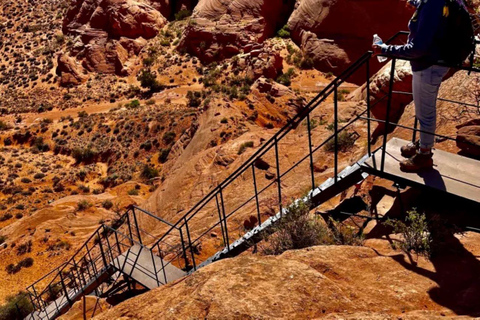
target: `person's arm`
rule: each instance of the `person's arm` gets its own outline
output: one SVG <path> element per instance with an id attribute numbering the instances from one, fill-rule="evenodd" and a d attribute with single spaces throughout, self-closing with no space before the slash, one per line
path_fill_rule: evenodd
<path id="1" fill-rule="evenodd" d="M 443 14 L 444 1 L 438 0 L 429 0 L 421 6 L 423 6 L 419 11 L 418 21 L 419 25 L 415 37 L 409 41 L 406 45 L 381 45 L 382 53 L 389 56 L 408 59 L 417 59 L 428 55 L 436 34 L 441 25 L 441 22 Z"/>

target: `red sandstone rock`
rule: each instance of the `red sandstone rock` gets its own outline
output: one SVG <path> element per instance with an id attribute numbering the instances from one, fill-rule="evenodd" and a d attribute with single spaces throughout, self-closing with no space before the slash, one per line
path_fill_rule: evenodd
<path id="1" fill-rule="evenodd" d="M 85 81 L 87 77 L 82 73 L 82 67 L 78 64 L 77 64 L 75 60 L 66 55 L 62 54 L 58 56 L 58 64 L 56 72 L 60 77 L 60 85 L 65 86 L 77 85 Z"/>

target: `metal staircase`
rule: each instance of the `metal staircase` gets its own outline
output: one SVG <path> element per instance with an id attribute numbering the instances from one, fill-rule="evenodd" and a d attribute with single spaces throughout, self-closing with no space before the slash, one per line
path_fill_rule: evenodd
<path id="1" fill-rule="evenodd" d="M 341 75 L 334 80 L 285 126 L 259 148 L 252 156 L 173 224 L 137 207 L 132 207 L 112 226 L 101 225 L 68 262 L 55 269 L 32 285 L 28 289 L 35 311 L 27 319 L 53 319 L 65 312 L 78 298 L 93 292 L 99 296 L 122 277 L 138 283 L 149 289 L 171 282 L 215 261 L 240 254 L 262 239 L 264 234 L 272 231 L 272 226 L 288 213 L 288 205 L 292 198 L 309 200 L 312 208 L 317 206 L 364 179 L 369 174 L 395 179 L 396 175 L 388 172 L 388 125 L 402 127 L 390 121 L 390 110 L 395 94 L 406 94 L 393 91 L 396 59 L 392 61 L 390 88 L 383 98 L 372 103 L 370 97 L 370 64 L 372 53 L 368 52 L 355 62 Z M 354 74 L 365 76 L 367 96 L 364 109 L 346 123 L 340 123 L 339 114 L 339 87 Z M 342 167 L 340 163 L 340 138 L 344 135 L 350 135 L 357 131 L 365 131 L 367 141 L 364 156 Z M 334 104 L 332 135 L 326 138 L 318 133 L 312 121 L 313 111 L 327 104 Z M 279 146 L 292 136 L 298 145 L 304 144 L 306 153 L 299 156 L 289 156 L 288 162 L 279 153 Z M 333 152 L 331 179 L 317 183 L 325 176 L 315 170 L 315 162 L 325 156 L 327 145 Z M 382 142 L 375 145 L 370 142 L 372 121 L 387 125 Z M 216 254 L 209 256 L 202 253 L 202 245 L 211 240 L 213 234 L 221 240 L 221 246 Z M 371 108 L 385 98 L 387 102 L 386 120 L 373 119 L 370 115 Z M 146 224 L 145 219 L 149 219 L 167 229 L 160 237 L 153 236 L 142 227 Z M 288 190 L 291 177 L 301 178 L 302 183 L 295 182 L 295 192 Z M 274 178 L 268 178 L 265 173 L 266 164 L 275 170 Z M 247 229 L 240 223 L 248 218 L 256 224 Z M 401 177 L 402 182 L 419 185 L 418 180 Z M 418 130 L 416 120 L 412 129 L 414 141 Z M 479 72 L 477 68 L 456 66 L 461 69 Z M 388 41 L 394 41 L 405 33 L 400 33 Z M 424 187 L 435 188 L 435 186 L 424 183 Z M 242 193 L 235 192 L 241 187 Z"/>

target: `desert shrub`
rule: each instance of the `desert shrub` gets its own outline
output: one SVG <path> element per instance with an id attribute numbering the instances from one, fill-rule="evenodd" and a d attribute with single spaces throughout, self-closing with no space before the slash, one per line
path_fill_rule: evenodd
<path id="1" fill-rule="evenodd" d="M 131 189 L 128 191 L 128 195 L 130 195 L 137 196 L 139 193 L 140 192 L 136 189 Z"/>
<path id="2" fill-rule="evenodd" d="M 91 207 L 92 205 L 86 200 L 82 200 L 77 203 L 77 211 L 82 211 L 87 209 Z"/>
<path id="3" fill-rule="evenodd" d="M 35 179 L 40 180 L 38 179 L 43 179 L 45 176 L 45 174 L 43 173 L 37 173 L 32 177 Z"/>
<path id="4" fill-rule="evenodd" d="M 322 244 L 332 244 L 333 242 L 328 228 L 322 223 L 318 217 L 310 215 L 308 202 L 299 201 L 289 206 L 285 215 L 277 224 L 274 229 L 274 233 L 265 239 L 269 245 L 262 250 L 264 254 L 273 255 L 278 255 L 288 250 L 299 249 Z"/>
<path id="5" fill-rule="evenodd" d="M 225 117 L 221 119 L 220 123 L 224 124 L 228 123 L 228 119 Z"/>
<path id="6" fill-rule="evenodd" d="M 239 149 L 237 153 L 239 154 L 237 155 L 242 155 L 240 154 L 244 153 L 247 148 L 253 148 L 254 144 L 253 141 L 248 141 L 244 143 L 243 142 Z"/>
<path id="7" fill-rule="evenodd" d="M 152 167 L 147 164 L 146 163 L 143 167 L 141 174 L 141 178 L 142 177 L 146 179 L 152 179 L 159 176 L 159 171 L 155 168 Z"/>
<path id="8" fill-rule="evenodd" d="M 15 215 L 16 219 L 20 219 L 23 218 L 23 214 L 22 213 L 18 213 Z"/>
<path id="9" fill-rule="evenodd" d="M 13 274 L 18 273 L 21 269 L 21 267 L 12 263 L 8 265 L 7 265 L 6 269 L 5 269 L 8 274 Z"/>
<path id="10" fill-rule="evenodd" d="M 92 161 L 98 154 L 98 153 L 89 146 L 85 147 L 87 148 L 74 148 L 72 152 L 72 157 L 78 162 L 76 163 Z"/>
<path id="11" fill-rule="evenodd" d="M 165 144 L 169 145 L 174 142 L 176 136 L 175 132 L 169 131 L 163 134 L 162 140 L 163 140 Z"/>
<path id="12" fill-rule="evenodd" d="M 102 202 L 102 207 L 108 210 L 112 208 L 113 206 L 113 202 L 110 200 L 106 200 Z"/>
<path id="13" fill-rule="evenodd" d="M 0 244 L 1 246 L 4 242 L 5 244 L 5 242 L 7 238 L 6 236 L 0 236 Z"/>
<path id="14" fill-rule="evenodd" d="M 290 31 L 288 25 L 286 24 L 277 32 L 277 36 L 283 38 L 289 38 L 290 36 Z"/>
<path id="15" fill-rule="evenodd" d="M 313 58 L 306 56 L 308 57 L 303 57 L 301 61 L 300 62 L 299 67 L 302 69 L 312 69 L 314 66 L 314 62 Z"/>
<path id="16" fill-rule="evenodd" d="M 150 99 L 146 101 L 146 105 L 154 105 L 155 104 L 155 100 L 154 99 Z"/>
<path id="17" fill-rule="evenodd" d="M 31 240 L 27 242 L 20 245 L 16 247 L 17 255 L 22 255 L 31 252 L 32 248 L 32 242 Z"/>
<path id="18" fill-rule="evenodd" d="M 175 14 L 175 20 L 177 21 L 184 20 L 186 18 L 191 16 L 192 12 L 190 10 L 186 9 L 183 9 L 179 11 Z"/>
<path id="19" fill-rule="evenodd" d="M 22 184 L 23 183 L 27 183 L 26 184 L 33 182 L 28 178 L 25 177 L 21 179 Z"/>
<path id="20" fill-rule="evenodd" d="M 407 212 L 406 222 L 389 220 L 385 224 L 394 228 L 394 232 L 402 234 L 403 238 L 403 242 L 400 243 L 400 248 L 407 252 L 414 252 L 421 255 L 429 256 L 431 252 L 431 242 L 432 244 L 431 234 L 429 230 L 428 223 L 425 215 L 420 213 L 415 208 Z"/>
<path id="21" fill-rule="evenodd" d="M 140 104 L 139 100 L 136 99 L 131 101 L 125 105 L 126 107 L 132 109 L 137 108 L 141 105 Z"/>
<path id="22" fill-rule="evenodd" d="M 79 111 L 78 113 L 78 117 L 80 118 L 84 118 L 88 116 L 88 113 L 85 111 Z"/>
<path id="23" fill-rule="evenodd" d="M 27 268 L 32 266 L 34 262 L 34 259 L 30 257 L 28 257 L 20 261 L 17 265 L 23 268 Z"/>
<path id="24" fill-rule="evenodd" d="M 293 68 L 289 68 L 287 72 L 279 76 L 276 80 L 277 82 L 286 86 L 290 86 L 291 84 L 291 79 L 295 74 L 295 72 Z"/>
<path id="25" fill-rule="evenodd" d="M 143 64 L 148 67 L 152 66 L 153 65 L 155 61 L 155 57 L 151 56 L 147 57 L 143 59 Z"/>
<path id="26" fill-rule="evenodd" d="M 69 250 L 71 246 L 69 242 L 64 240 L 63 241 L 59 240 L 58 240 L 54 243 L 49 245 L 47 249 L 49 251 L 58 251 L 63 249 L 68 250 Z"/>
<path id="27" fill-rule="evenodd" d="M 171 150 L 171 148 L 165 148 L 160 150 L 159 158 L 158 159 L 160 163 L 165 163 L 167 160 L 169 154 Z"/>
<path id="28" fill-rule="evenodd" d="M 355 143 L 356 139 L 354 135 L 350 132 L 349 132 L 345 130 L 338 134 L 338 150 L 344 152 L 348 151 Z M 325 144 L 325 150 L 330 152 L 334 152 L 335 150 L 335 140 L 336 139 L 332 138 Z"/>
<path id="29" fill-rule="evenodd" d="M 192 107 L 196 107 L 200 106 L 202 101 L 201 98 L 201 93 L 197 91 L 196 92 L 190 91 L 188 91 L 186 97 L 188 100 L 188 105 Z"/>
<path id="30" fill-rule="evenodd" d="M 14 216 L 13 215 L 9 213 L 5 213 L 4 215 L 0 217 L 0 222 L 2 222 L 10 219 Z"/>
<path id="31" fill-rule="evenodd" d="M 140 81 L 141 87 L 146 88 L 153 92 L 158 91 L 162 88 L 161 87 L 159 83 L 156 79 L 156 75 L 149 70 L 145 69 L 141 71 L 139 75 L 138 74 L 137 80 Z"/>
<path id="32" fill-rule="evenodd" d="M 6 299 L 6 303 L 0 306 L 0 320 L 20 320 L 25 318 L 33 311 L 33 307 L 29 298 L 28 294 L 25 292 L 21 292 L 16 295 L 8 296 Z"/>
<path id="33" fill-rule="evenodd" d="M 47 303 L 50 302 L 51 302 L 57 299 L 62 291 L 62 287 L 61 283 L 58 283 L 54 285 L 49 285 L 46 296 L 44 298 Z"/>

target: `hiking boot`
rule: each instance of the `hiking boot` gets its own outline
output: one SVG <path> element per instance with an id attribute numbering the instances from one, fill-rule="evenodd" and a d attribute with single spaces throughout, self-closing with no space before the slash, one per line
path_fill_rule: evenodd
<path id="1" fill-rule="evenodd" d="M 400 169 L 405 172 L 417 172 L 432 168 L 433 166 L 433 161 L 432 157 L 433 155 L 431 152 L 426 154 L 418 153 L 417 153 L 412 157 L 408 159 L 404 160 L 400 162 Z"/>
<path id="2" fill-rule="evenodd" d="M 401 155 L 406 158 L 410 158 L 414 156 L 416 154 L 420 147 L 419 145 L 419 141 L 418 141 L 414 143 L 411 142 L 408 144 L 401 147 Z"/>

